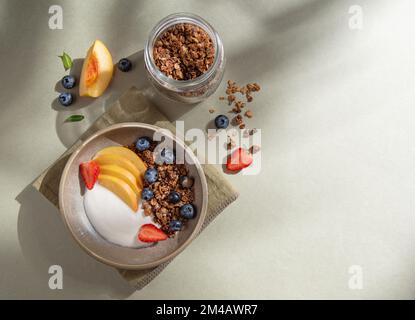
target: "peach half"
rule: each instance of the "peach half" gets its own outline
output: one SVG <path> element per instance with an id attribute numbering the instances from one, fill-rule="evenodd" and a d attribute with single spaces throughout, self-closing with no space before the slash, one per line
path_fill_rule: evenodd
<path id="1" fill-rule="evenodd" d="M 79 92 L 80 96 L 98 97 L 101 96 L 108 86 L 112 78 L 113 72 L 113 62 L 111 54 L 107 48 L 100 40 L 96 40 L 88 51 L 82 67 Z"/>

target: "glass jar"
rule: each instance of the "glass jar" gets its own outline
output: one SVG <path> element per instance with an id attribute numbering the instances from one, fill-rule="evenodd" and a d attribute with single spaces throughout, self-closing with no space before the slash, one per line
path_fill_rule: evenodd
<path id="1" fill-rule="evenodd" d="M 187 103 L 196 103 L 205 99 L 214 93 L 222 80 L 225 66 L 225 59 L 223 45 L 221 40 L 218 34 L 208 22 L 196 15 L 188 13 L 177 13 L 168 16 L 161 20 L 152 30 L 147 41 L 144 51 L 144 59 L 148 77 L 151 82 L 158 92 L 176 101 Z M 195 25 L 203 29 L 211 38 L 215 53 L 214 62 L 205 73 L 193 79 L 187 80 L 178 80 L 168 77 L 156 66 L 153 56 L 153 51 L 154 45 L 158 38 L 168 29 L 177 24 L 186 23 Z"/>

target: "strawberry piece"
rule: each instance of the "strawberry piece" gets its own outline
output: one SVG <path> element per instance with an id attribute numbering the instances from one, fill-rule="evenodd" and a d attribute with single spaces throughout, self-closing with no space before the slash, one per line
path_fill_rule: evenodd
<path id="1" fill-rule="evenodd" d="M 140 228 L 138 236 L 138 239 L 143 242 L 156 242 L 165 240 L 168 238 L 166 234 L 160 229 L 154 225 L 152 224 L 145 224 Z"/>
<path id="2" fill-rule="evenodd" d="M 243 169 L 247 167 L 252 163 L 253 159 L 251 153 L 249 153 L 247 149 L 242 148 L 238 148 L 228 157 L 226 167 L 229 171 L 238 171 Z"/>
<path id="3" fill-rule="evenodd" d="M 97 162 L 93 160 L 90 161 L 81 163 L 79 167 L 80 173 L 87 188 L 90 190 L 92 189 L 98 178 L 100 171 L 100 170 L 99 166 Z"/>

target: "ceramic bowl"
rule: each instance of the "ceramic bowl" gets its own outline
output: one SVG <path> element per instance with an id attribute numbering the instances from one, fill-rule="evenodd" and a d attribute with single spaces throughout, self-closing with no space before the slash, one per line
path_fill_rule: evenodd
<path id="1" fill-rule="evenodd" d="M 158 266 L 176 256 L 193 240 L 200 230 L 206 215 L 208 196 L 206 179 L 202 167 L 197 158 L 184 142 L 173 135 L 170 131 L 151 125 L 140 123 L 123 123 L 113 125 L 97 132 L 76 149 L 67 162 L 61 178 L 59 192 L 59 206 L 64 221 L 73 237 L 86 252 L 98 260 L 104 263 L 120 269 L 146 269 Z M 79 174 L 79 163 L 90 160 L 102 148 L 114 145 L 129 145 L 133 143 L 141 136 L 147 136 L 152 137 L 155 132 L 163 136 L 163 139 L 170 139 L 174 144 L 176 152 L 184 152 L 187 166 L 189 170 L 189 175 L 194 178 L 194 204 L 198 210 L 196 218 L 189 220 L 181 231 L 177 233 L 175 237 L 144 248 L 131 248 L 119 246 L 108 241 L 95 231 L 86 214 L 83 203 L 84 185 Z"/>

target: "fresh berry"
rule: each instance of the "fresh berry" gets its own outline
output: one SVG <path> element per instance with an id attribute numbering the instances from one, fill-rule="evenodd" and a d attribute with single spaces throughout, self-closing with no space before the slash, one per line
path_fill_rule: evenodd
<path id="1" fill-rule="evenodd" d="M 173 191 L 169 193 L 168 198 L 169 202 L 174 204 L 177 203 L 181 200 L 181 195 L 177 192 L 175 191 Z"/>
<path id="2" fill-rule="evenodd" d="M 195 213 L 196 213 L 195 207 L 191 204 L 184 204 L 180 209 L 180 213 L 181 217 L 185 218 L 186 219 L 191 219 L 195 217 Z"/>
<path id="3" fill-rule="evenodd" d="M 226 129 L 228 127 L 229 123 L 229 118 L 225 115 L 218 115 L 215 119 L 215 126 L 219 129 Z"/>
<path id="4" fill-rule="evenodd" d="M 178 220 L 172 220 L 169 225 L 170 230 L 176 232 L 176 231 L 180 231 L 182 227 L 182 222 Z"/>
<path id="5" fill-rule="evenodd" d="M 147 182 L 151 184 L 152 183 L 156 182 L 158 178 L 158 173 L 157 169 L 153 168 L 148 168 L 145 173 L 144 178 Z"/>
<path id="6" fill-rule="evenodd" d="M 132 64 L 130 60 L 126 58 L 122 58 L 118 63 L 118 66 L 119 70 L 123 72 L 127 72 L 131 70 L 132 68 Z"/>
<path id="7" fill-rule="evenodd" d="M 158 149 L 154 152 L 155 160 L 156 163 L 161 165 L 162 164 L 173 164 L 175 161 L 175 154 L 173 150 L 165 147 L 160 150 L 161 149 Z"/>
<path id="8" fill-rule="evenodd" d="M 61 105 L 66 106 L 67 106 L 71 105 L 73 101 L 73 97 L 71 93 L 61 93 L 58 98 Z"/>
<path id="9" fill-rule="evenodd" d="M 87 188 L 90 190 L 92 189 L 98 178 L 100 172 L 100 168 L 97 162 L 93 160 L 90 161 L 81 163 L 79 169 L 80 167 L 80 173 Z"/>
<path id="10" fill-rule="evenodd" d="M 61 81 L 62 86 L 66 89 L 71 89 L 75 86 L 76 82 L 75 78 L 71 75 L 67 75 L 63 77 Z"/>
<path id="11" fill-rule="evenodd" d="M 242 148 L 238 148 L 228 157 L 226 166 L 229 171 L 238 171 L 243 169 L 247 167 L 251 164 L 253 160 L 252 156 L 246 149 Z"/>
<path id="12" fill-rule="evenodd" d="M 147 201 L 151 200 L 154 196 L 154 195 L 153 191 L 149 188 L 144 188 L 142 192 L 142 195 L 141 196 L 143 200 Z"/>
<path id="13" fill-rule="evenodd" d="M 141 137 L 137 140 L 136 144 L 136 148 L 140 151 L 144 151 L 147 150 L 150 146 L 150 142 L 149 138 L 145 137 Z"/>
<path id="14" fill-rule="evenodd" d="M 163 231 L 152 224 L 146 224 L 142 225 L 139 231 L 138 238 L 140 241 L 145 242 L 156 242 L 165 240 L 168 238 L 166 234 Z"/>
<path id="15" fill-rule="evenodd" d="M 166 164 L 173 164 L 175 160 L 175 158 L 174 151 L 168 148 L 164 148 L 161 152 L 160 154 L 162 162 Z"/>
<path id="16" fill-rule="evenodd" d="M 181 176 L 180 179 L 180 185 L 184 188 L 190 188 L 192 187 L 194 183 L 194 179 L 187 176 Z"/>

